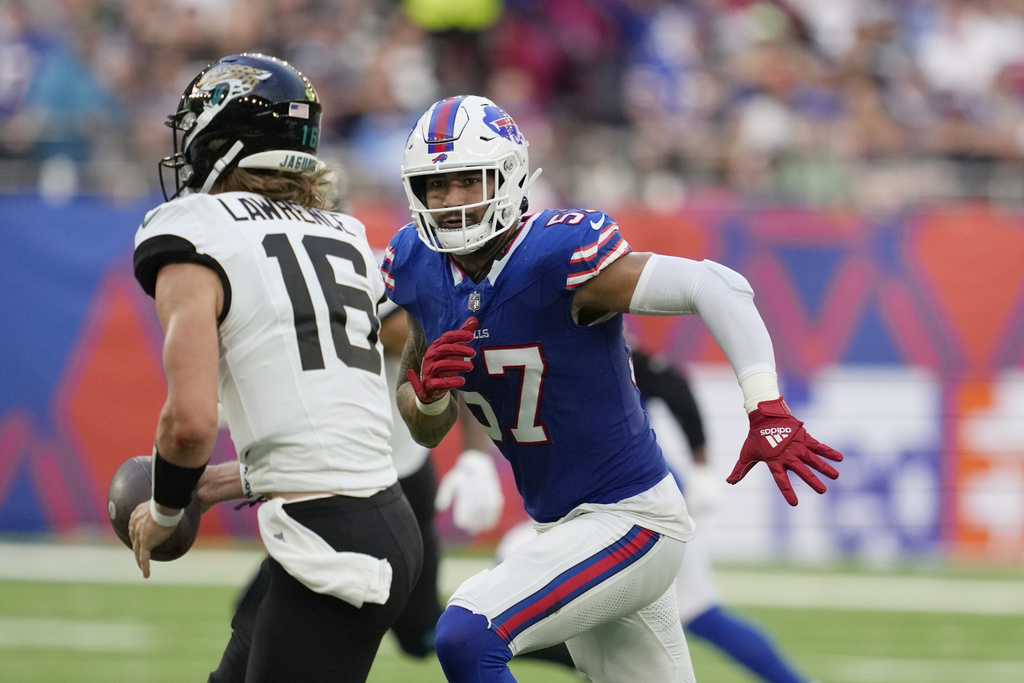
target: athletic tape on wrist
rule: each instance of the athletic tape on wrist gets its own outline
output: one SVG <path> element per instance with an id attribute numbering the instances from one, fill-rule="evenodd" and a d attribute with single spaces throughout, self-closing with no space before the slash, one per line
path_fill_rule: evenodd
<path id="1" fill-rule="evenodd" d="M 152 463 L 152 499 L 157 503 L 166 507 L 178 509 L 185 508 L 191 501 L 193 492 L 207 465 L 194 468 L 183 467 L 172 463 L 163 458 L 154 444 Z"/>
<path id="2" fill-rule="evenodd" d="M 173 527 L 177 525 L 181 519 L 184 513 L 184 509 L 179 509 L 176 514 L 168 515 L 161 513 L 156 507 L 155 501 L 151 498 L 149 502 L 149 507 L 150 515 L 157 524 L 163 527 Z"/>
<path id="3" fill-rule="evenodd" d="M 438 415 L 444 412 L 448 407 L 450 403 L 450 392 L 446 392 L 442 397 L 433 403 L 425 404 L 421 402 L 418 396 L 415 398 L 417 408 L 423 413 L 427 415 Z"/>

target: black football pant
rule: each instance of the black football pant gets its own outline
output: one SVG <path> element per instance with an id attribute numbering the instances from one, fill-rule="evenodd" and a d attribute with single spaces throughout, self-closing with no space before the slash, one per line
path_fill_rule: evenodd
<path id="1" fill-rule="evenodd" d="M 287 573 L 280 564 L 268 556 L 241 599 L 232 622 L 233 632 L 218 669 L 209 676 L 210 683 L 253 683 L 295 681 L 363 682 L 367 676 L 382 638 L 403 611 L 419 576 L 422 559 L 422 542 L 415 516 L 398 483 L 386 490 L 367 499 L 337 496 L 285 505 L 287 514 L 322 537 L 336 550 L 362 553 L 389 560 L 393 573 L 390 597 L 386 605 L 365 604 L 359 609 L 335 597 L 315 593 Z"/>
<path id="2" fill-rule="evenodd" d="M 405 609 L 393 625 L 392 630 L 402 650 L 409 655 L 422 658 L 434 653 L 434 634 L 437 622 L 443 610 L 438 597 L 438 578 L 440 559 L 440 543 L 434 528 L 435 504 L 437 490 L 436 475 L 429 457 L 419 470 L 398 480 L 414 512 L 420 531 L 423 543 L 423 564 L 419 579 L 410 596 Z"/>

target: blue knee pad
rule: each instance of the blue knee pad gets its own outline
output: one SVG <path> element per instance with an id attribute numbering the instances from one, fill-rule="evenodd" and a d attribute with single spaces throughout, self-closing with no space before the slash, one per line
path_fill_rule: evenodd
<path id="1" fill-rule="evenodd" d="M 438 621 L 436 629 L 436 654 L 446 677 L 452 683 L 516 683 L 507 665 L 512 656 L 510 649 L 497 634 L 489 630 L 487 618 L 460 607 L 450 606 L 442 614 Z"/>

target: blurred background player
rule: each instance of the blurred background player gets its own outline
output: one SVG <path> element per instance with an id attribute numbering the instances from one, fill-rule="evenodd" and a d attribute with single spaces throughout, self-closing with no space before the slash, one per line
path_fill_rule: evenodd
<path id="1" fill-rule="evenodd" d="M 636 384 L 644 400 L 654 431 L 671 470 L 683 490 L 689 511 L 698 521 L 715 507 L 720 497 L 719 485 L 707 460 L 705 435 L 701 413 L 687 378 L 668 361 L 633 348 L 632 355 Z M 685 630 L 708 642 L 767 683 L 809 683 L 808 679 L 790 663 L 769 635 L 752 622 L 742 619 L 723 606 L 721 596 L 715 584 L 706 531 L 700 530 L 687 545 L 686 555 L 677 579 L 680 618 Z M 515 526 L 504 535 L 496 550 L 496 561 L 501 562 L 508 553 L 537 534 L 530 521 Z M 524 656 L 554 662 L 575 669 L 567 648 L 561 645 L 528 653 Z M 690 463 L 684 461 L 686 449 L 690 455 Z M 680 436 L 686 440 L 688 448 L 678 441 Z"/>
<path id="2" fill-rule="evenodd" d="M 401 490 L 390 455 L 391 400 L 384 372 L 376 307 L 384 288 L 362 222 L 332 210 L 332 176 L 316 156 L 321 106 L 312 83 L 287 63 L 258 53 L 226 56 L 206 67 L 189 83 L 169 120 L 175 152 L 159 164 L 174 171 L 175 195 L 146 215 L 135 237 L 135 277 L 154 301 L 164 333 L 163 356 L 168 394 L 159 419 L 153 454 L 153 496 L 131 514 L 130 533 L 138 565 L 148 579 L 150 551 L 172 532 L 196 489 L 205 506 L 237 498 L 263 499 L 258 512 L 260 534 L 269 554 L 264 564 L 267 581 L 245 643 L 233 634 L 223 658 L 241 668 L 245 681 L 362 681 L 366 678 L 382 638 L 403 609 L 420 572 L 422 545 L 414 514 Z M 219 401 L 240 461 L 206 468 L 219 431 Z"/>
<path id="3" fill-rule="evenodd" d="M 649 680 L 691 682 L 693 673 L 679 617 L 674 582 L 694 526 L 655 439 L 631 378 L 622 314 L 675 315 L 699 313 L 736 372 L 752 427 L 728 482 L 737 483 L 758 462 L 764 460 L 790 505 L 798 503 L 786 473 L 793 471 L 818 493 L 826 490 L 811 468 L 833 479 L 839 474 L 821 458 L 841 461 L 842 455 L 811 438 L 788 410 L 778 390 L 773 349 L 745 278 L 717 263 L 633 252 L 608 215 L 600 211 L 548 210 L 524 217 L 531 182 L 526 141 L 512 117 L 485 97 L 459 96 L 438 101 L 423 114 L 408 138 L 402 172 L 414 221 L 391 238 L 383 269 L 388 296 L 411 315 L 397 404 L 416 441 L 429 447 L 437 445 L 456 422 L 460 394 L 511 465 L 525 507 L 541 532 L 494 569 L 476 574 L 456 589 L 437 625 L 437 655 L 447 678 L 452 682 L 512 681 L 507 662 L 517 653 L 566 642 L 578 667 L 594 681 Z"/>

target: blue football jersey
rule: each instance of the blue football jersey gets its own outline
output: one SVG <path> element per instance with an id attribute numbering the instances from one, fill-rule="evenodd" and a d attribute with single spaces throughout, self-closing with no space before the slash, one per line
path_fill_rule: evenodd
<path id="1" fill-rule="evenodd" d="M 585 327 L 572 320 L 573 292 L 631 249 L 612 219 L 604 213 L 578 210 L 548 210 L 525 218 L 506 253 L 477 284 L 446 255 L 427 249 L 410 223 L 392 237 L 382 269 L 389 297 L 416 319 L 429 343 L 474 315 L 480 321 L 472 345 L 478 351 L 461 393 L 511 466 L 528 515 L 541 523 L 557 520 L 582 503 L 613 503 L 647 490 L 666 476 L 666 464 L 631 376 L 629 350 L 623 338 L 621 313 Z"/>

